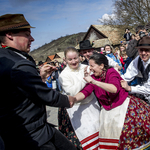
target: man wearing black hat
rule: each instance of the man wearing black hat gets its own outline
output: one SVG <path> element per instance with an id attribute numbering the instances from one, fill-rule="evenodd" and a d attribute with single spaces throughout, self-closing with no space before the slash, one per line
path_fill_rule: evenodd
<path id="1" fill-rule="evenodd" d="M 92 54 L 93 56 L 94 49 L 90 43 L 90 41 L 88 40 L 84 40 L 86 41 L 82 41 L 79 43 L 79 47 L 81 48 L 78 49 L 79 53 L 85 57 L 86 59 L 81 63 L 84 64 L 89 65 L 89 59 Z M 108 60 L 110 66 L 114 67 L 117 71 L 122 69 L 121 68 L 114 60 L 107 56 L 106 56 Z"/>
<path id="2" fill-rule="evenodd" d="M 35 63 L 32 57 L 28 55 L 30 48 L 31 44 L 34 40 L 31 35 L 30 24 L 26 20 L 22 14 L 7 14 L 0 17 L 0 73 L 1 93 L 0 110 L 0 135 L 3 139 L 6 150 L 14 149 L 17 150 L 57 150 L 55 149 L 64 150 L 68 150 L 66 149 L 74 150 L 76 149 L 72 143 L 64 136 L 50 124 L 47 122 L 46 109 L 46 105 L 57 107 L 72 107 L 76 99 L 73 97 L 61 94 L 47 87 L 45 83 L 46 77 L 56 69 L 48 64 L 46 67 L 42 66 L 40 73 L 41 76 L 39 76 Z"/>
<path id="3" fill-rule="evenodd" d="M 85 57 L 85 60 L 81 63 L 87 65 L 88 65 L 88 61 L 90 57 L 93 53 L 94 49 L 90 43 L 90 41 L 88 40 L 84 40 L 86 41 L 81 41 L 79 44 L 80 49 L 78 49 L 79 53 L 83 56 Z"/>
<path id="4" fill-rule="evenodd" d="M 126 89 L 128 91 L 134 94 L 144 100 L 149 104 L 150 104 L 150 37 L 146 36 L 144 36 L 144 37 L 140 39 L 138 46 L 136 47 L 138 50 L 139 56 L 136 57 L 130 64 L 127 69 L 126 73 L 122 76 L 124 80 L 121 81 L 122 87 Z M 141 76 L 141 81 L 138 85 L 134 86 L 129 86 L 127 82 L 132 81 L 134 78 L 139 72 Z"/>

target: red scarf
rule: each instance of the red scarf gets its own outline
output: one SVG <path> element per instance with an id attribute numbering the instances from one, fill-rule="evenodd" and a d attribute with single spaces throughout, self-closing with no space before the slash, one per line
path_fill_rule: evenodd
<path id="1" fill-rule="evenodd" d="M 106 74 L 107 71 L 105 70 L 103 70 L 101 76 L 100 74 L 101 81 L 105 82 Z"/>
<path id="2" fill-rule="evenodd" d="M 3 48 L 8 48 L 8 46 L 4 45 L 1 44 L 0 46 Z"/>

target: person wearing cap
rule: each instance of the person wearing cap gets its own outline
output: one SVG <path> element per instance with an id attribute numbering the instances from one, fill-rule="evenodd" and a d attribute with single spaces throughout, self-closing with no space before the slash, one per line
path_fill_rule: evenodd
<path id="1" fill-rule="evenodd" d="M 138 49 L 136 48 L 139 42 L 139 41 L 142 37 L 147 35 L 148 34 L 144 25 L 138 25 L 135 30 L 136 34 L 135 33 L 135 38 L 129 41 L 128 46 L 127 44 L 126 52 L 128 56 L 128 57 L 132 58 L 133 61 L 139 54 L 138 53 Z M 137 82 L 135 82 L 136 84 L 140 83 L 140 74 L 138 74 L 134 79 L 133 83 L 135 81 Z"/>
<path id="2" fill-rule="evenodd" d="M 94 52 L 94 49 L 90 43 L 90 41 L 88 40 L 83 40 L 85 41 L 80 41 L 79 46 L 79 50 L 78 48 L 79 53 L 85 57 L 85 59 L 82 63 L 82 64 L 89 65 L 89 60 L 90 56 L 92 56 Z M 109 66 L 110 66 L 114 67 L 117 71 L 120 70 L 121 70 L 121 68 L 114 60 L 107 56 L 106 56 L 108 60 L 109 64 Z"/>
<path id="3" fill-rule="evenodd" d="M 0 76 L 1 90 L 0 113 L 0 135 L 4 141 L 4 145 L 6 150 L 14 149 L 17 150 L 49 150 L 47 149 L 56 150 L 56 149 L 63 150 L 68 150 L 66 149 L 74 150 L 76 149 L 72 143 L 63 135 L 51 124 L 47 122 L 46 109 L 46 105 L 50 106 L 59 107 L 72 107 L 76 99 L 71 96 L 64 95 L 47 87 L 45 83 L 46 77 L 52 73 L 56 68 L 48 65 L 42 67 L 40 71 L 40 76 L 36 69 L 36 65 L 32 57 L 28 55 L 32 43 L 35 39 L 31 36 L 31 32 L 30 28 L 32 28 L 25 18 L 23 14 L 6 14 L 0 17 L 0 46 L 1 44 L 0 53 Z"/>
<path id="4" fill-rule="evenodd" d="M 135 94 L 139 97 L 146 101 L 149 105 L 150 103 L 150 37 L 146 36 L 144 36 L 139 42 L 138 46 L 136 47 L 138 50 L 139 56 L 136 57 L 130 64 L 127 69 L 126 73 L 122 76 L 124 80 L 121 81 L 122 86 L 125 90 L 131 92 L 129 93 Z M 137 74 L 140 74 L 140 83 L 138 85 L 134 86 L 129 86 L 127 82 L 132 81 Z"/>

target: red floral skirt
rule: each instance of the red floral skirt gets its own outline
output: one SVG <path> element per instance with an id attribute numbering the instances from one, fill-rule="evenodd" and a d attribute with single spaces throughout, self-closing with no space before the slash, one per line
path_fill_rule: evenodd
<path id="1" fill-rule="evenodd" d="M 120 138 L 118 148 L 118 150 L 128 150 L 137 148 L 149 142 L 150 142 L 150 107 L 147 103 L 142 100 L 131 95 L 129 95 L 130 99 L 130 101 L 128 107 L 124 124 Z M 150 148 L 150 144 L 149 146 L 146 146 L 146 148 Z"/>

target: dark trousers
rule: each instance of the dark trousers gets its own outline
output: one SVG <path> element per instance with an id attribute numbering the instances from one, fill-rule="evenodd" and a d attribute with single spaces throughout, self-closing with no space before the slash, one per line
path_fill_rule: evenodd
<path id="1" fill-rule="evenodd" d="M 61 132 L 56 129 L 55 129 L 56 131 L 52 139 L 40 147 L 40 150 L 77 150 L 75 146 L 64 136 Z"/>
<path id="2" fill-rule="evenodd" d="M 4 150 L 5 148 L 4 147 L 4 143 L 0 135 L 0 150 Z"/>

